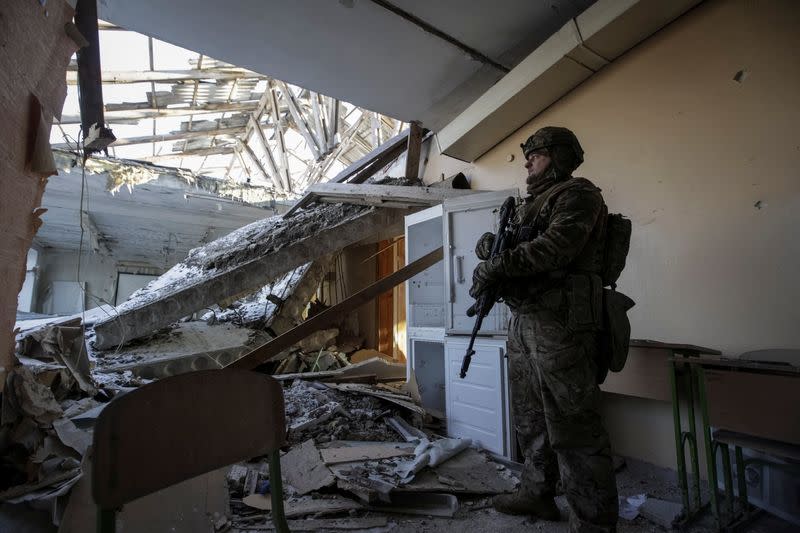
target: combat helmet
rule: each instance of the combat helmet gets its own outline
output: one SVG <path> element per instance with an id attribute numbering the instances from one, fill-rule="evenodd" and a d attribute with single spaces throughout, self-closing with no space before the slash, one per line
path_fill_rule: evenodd
<path id="1" fill-rule="evenodd" d="M 584 152 L 575 134 L 569 128 L 549 126 L 538 130 L 524 142 L 520 146 L 526 159 L 534 150 L 546 149 L 550 152 L 554 163 L 562 171 L 570 173 L 583 163 L 583 156 Z"/>

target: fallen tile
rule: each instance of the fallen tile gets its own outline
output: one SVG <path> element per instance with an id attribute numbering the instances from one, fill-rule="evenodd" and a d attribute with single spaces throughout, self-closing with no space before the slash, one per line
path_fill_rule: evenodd
<path id="1" fill-rule="evenodd" d="M 408 443 L 374 443 L 369 445 L 353 447 L 325 448 L 319 451 L 325 464 L 333 464 L 358 461 L 363 461 L 413 455 L 414 451 L 414 446 L 409 447 Z"/>
<path id="2" fill-rule="evenodd" d="M 284 480 L 295 489 L 296 493 L 302 495 L 335 484 L 335 477 L 323 461 L 319 451 L 314 444 L 313 440 L 309 439 L 297 446 L 281 457 L 281 469 Z"/>
<path id="3" fill-rule="evenodd" d="M 683 506 L 679 503 L 653 498 L 647 498 L 638 510 L 643 517 L 656 524 L 668 530 L 672 529 L 676 526 L 683 516 Z"/>

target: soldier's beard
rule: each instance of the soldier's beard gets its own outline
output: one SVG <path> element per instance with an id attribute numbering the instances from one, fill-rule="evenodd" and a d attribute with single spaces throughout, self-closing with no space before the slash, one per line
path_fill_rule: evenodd
<path id="1" fill-rule="evenodd" d="M 528 194 L 536 196 L 535 195 L 539 194 L 550 187 L 554 183 L 559 179 L 554 165 L 551 163 L 549 166 L 539 173 L 529 174 L 526 180 Z"/>

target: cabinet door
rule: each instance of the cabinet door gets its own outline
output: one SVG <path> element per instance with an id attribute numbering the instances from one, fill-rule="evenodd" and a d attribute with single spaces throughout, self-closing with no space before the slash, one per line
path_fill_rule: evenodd
<path id="1" fill-rule="evenodd" d="M 406 282 L 407 328 L 445 328 L 445 279 L 443 262 L 438 262 Z M 408 216 L 405 220 L 405 234 L 406 260 L 408 264 L 443 246 L 442 209 L 440 205 Z"/>
<path id="2" fill-rule="evenodd" d="M 466 311 L 474 302 L 468 292 L 472 282 L 472 273 L 479 261 L 474 251 L 478 238 L 487 231 L 497 232 L 499 207 L 508 196 L 518 196 L 517 189 L 465 196 L 445 201 L 443 205 L 445 223 L 444 224 L 445 261 L 444 268 L 446 279 L 447 294 L 445 327 L 448 334 L 471 334 L 476 319 L 467 316 Z M 489 315 L 484 319 L 480 333 L 484 335 L 499 335 L 506 334 L 509 314 L 506 305 L 496 304 Z"/>
<path id="3" fill-rule="evenodd" d="M 474 346 L 475 352 L 467 376 L 462 380 L 459 375 L 463 357 L 468 343 L 468 337 L 446 337 L 445 342 L 445 356 L 446 360 L 445 379 L 448 434 L 453 437 L 471 438 L 483 448 L 500 455 L 510 456 L 510 430 L 506 372 L 505 341 L 497 339 L 479 339 Z"/>

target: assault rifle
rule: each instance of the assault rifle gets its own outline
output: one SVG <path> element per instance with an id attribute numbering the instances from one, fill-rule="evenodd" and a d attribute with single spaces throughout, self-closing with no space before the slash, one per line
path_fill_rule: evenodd
<path id="1" fill-rule="evenodd" d="M 465 378 L 475 351 L 473 348 L 476 337 L 482 325 L 483 319 L 488 315 L 498 298 L 498 288 L 492 288 L 479 296 L 475 303 L 467 311 L 468 316 L 477 316 L 466 352 L 463 359 L 460 374 L 461 379 Z M 514 197 L 508 197 L 500 207 L 498 232 L 495 237 L 490 255 L 491 258 L 514 246 L 516 230 L 512 222 L 515 212 L 516 202 Z"/>

